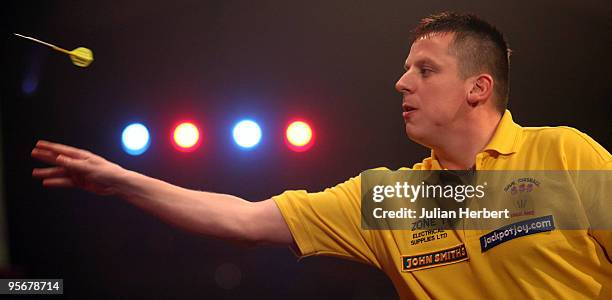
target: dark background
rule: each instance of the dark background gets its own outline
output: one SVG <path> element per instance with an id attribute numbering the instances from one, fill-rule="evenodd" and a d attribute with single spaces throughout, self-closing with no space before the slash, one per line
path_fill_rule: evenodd
<path id="1" fill-rule="evenodd" d="M 611 100 L 612 3 L 604 0 L 526 1 L 511 3 L 492 1 L 346 1 L 141 1 L 135 2 L 103 1 L 22 1 L 6 4 L 2 11 L 3 69 L 1 109 L 6 210 L 12 274 L 28 278 L 64 278 L 65 295 L 81 298 L 232 298 L 260 297 L 358 299 L 397 297 L 389 280 L 379 271 L 355 263 L 322 257 L 310 258 L 298 262 L 287 248 L 240 248 L 224 242 L 179 231 L 115 198 L 103 198 L 75 190 L 47 190 L 31 177 L 31 168 L 41 165 L 28 156 L 37 139 L 48 139 L 88 149 L 126 167 L 185 187 L 233 194 L 256 202 L 290 189 L 317 191 L 343 181 L 367 168 L 411 166 L 428 155 L 430 151 L 409 141 L 405 136 L 399 94 L 393 89 L 409 49 L 409 32 L 423 16 L 443 10 L 473 12 L 492 22 L 505 33 L 512 49 L 510 111 L 522 126 L 567 125 L 587 133 L 610 151 L 612 143 Z M 306 153 L 291 153 L 281 141 L 285 123 L 293 117 L 310 118 L 318 136 L 314 147 Z M 205 138 L 198 151 L 188 154 L 175 152 L 169 141 L 171 126 L 184 117 L 199 121 Z M 257 150 L 245 152 L 235 148 L 229 134 L 232 124 L 242 116 L 258 119 L 265 135 Z M 135 158 L 124 153 L 120 145 L 120 131 L 131 121 L 145 122 L 152 135 L 152 145 L 146 153 Z M 72 65 L 66 55 L 13 36 L 12 32 L 30 35 L 68 49 L 84 46 L 94 50 L 95 62 L 84 70 Z"/>

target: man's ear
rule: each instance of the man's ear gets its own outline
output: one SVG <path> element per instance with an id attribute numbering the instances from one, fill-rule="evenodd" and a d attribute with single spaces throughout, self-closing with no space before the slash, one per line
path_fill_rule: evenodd
<path id="1" fill-rule="evenodd" d="M 487 74 L 480 74 L 472 78 L 471 83 L 471 88 L 467 96 L 467 100 L 469 105 L 473 107 L 484 104 L 492 97 L 493 93 L 494 80 L 491 75 Z"/>

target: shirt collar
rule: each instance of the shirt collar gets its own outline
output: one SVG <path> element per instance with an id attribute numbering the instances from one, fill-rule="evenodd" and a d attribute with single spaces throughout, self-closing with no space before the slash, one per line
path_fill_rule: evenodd
<path id="1" fill-rule="evenodd" d="M 505 110 L 492 138 L 483 150 L 484 151 L 494 151 L 503 155 L 507 155 L 515 153 L 518 149 L 518 145 L 522 132 L 522 127 L 514 122 L 511 114 L 509 110 Z M 439 170 L 443 169 L 438 160 L 434 150 L 432 148 L 430 157 L 424 160 L 427 169 Z"/>
<path id="2" fill-rule="evenodd" d="M 509 110 L 505 110 L 505 112 L 502 117 L 492 138 L 487 145 L 483 150 L 484 151 L 490 150 L 498 152 L 499 154 L 506 155 L 514 153 L 518 150 L 518 146 L 519 142 L 522 132 L 522 127 L 514 122 L 511 114 Z"/>

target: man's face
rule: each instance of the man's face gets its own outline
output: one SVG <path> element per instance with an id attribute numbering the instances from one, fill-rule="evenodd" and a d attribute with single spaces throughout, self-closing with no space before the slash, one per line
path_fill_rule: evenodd
<path id="1" fill-rule="evenodd" d="M 405 121 L 407 135 L 414 141 L 430 148 L 439 145 L 440 141 L 453 132 L 457 131 L 458 127 L 465 126 L 463 117 L 466 112 L 468 87 L 465 80 L 460 77 L 457 59 L 453 54 L 449 53 L 448 48 L 453 38 L 454 34 L 437 34 L 414 41 L 405 64 L 406 71 L 396 84 L 396 89 L 403 94 L 403 116 Z"/>

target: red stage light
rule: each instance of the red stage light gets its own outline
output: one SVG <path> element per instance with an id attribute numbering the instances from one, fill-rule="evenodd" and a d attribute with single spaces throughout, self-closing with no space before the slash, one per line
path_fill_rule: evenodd
<path id="1" fill-rule="evenodd" d="M 174 128 L 172 135 L 172 139 L 173 145 L 178 151 L 185 152 L 191 152 L 198 148 L 201 142 L 200 132 L 197 126 L 192 122 L 182 122 Z"/>
<path id="2" fill-rule="evenodd" d="M 298 120 L 290 123 L 287 127 L 285 137 L 285 141 L 288 147 L 292 150 L 298 152 L 302 152 L 306 151 L 310 149 L 314 143 L 314 132 L 311 127 L 308 123 L 304 121 Z"/>

